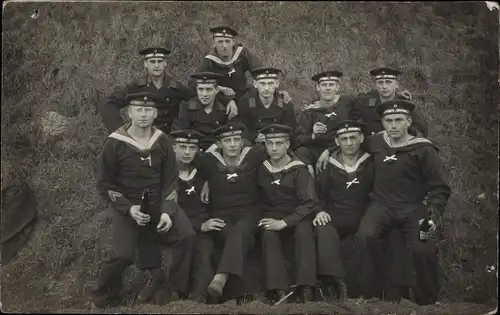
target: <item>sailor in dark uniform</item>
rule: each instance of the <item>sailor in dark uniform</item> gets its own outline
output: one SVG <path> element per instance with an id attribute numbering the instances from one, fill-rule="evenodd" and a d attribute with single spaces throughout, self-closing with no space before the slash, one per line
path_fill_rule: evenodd
<path id="1" fill-rule="evenodd" d="M 164 273 L 161 268 L 162 258 L 160 243 L 175 244 L 173 248 L 175 256 L 170 269 L 168 282 L 172 291 L 184 291 L 187 284 L 189 269 L 184 264 L 184 260 L 189 259 L 195 240 L 195 234 L 187 217 L 177 204 L 177 186 L 178 168 L 169 138 L 160 130 L 152 126 L 157 115 L 156 102 L 156 94 L 145 92 L 127 95 L 126 99 L 129 106 L 128 112 L 131 122 L 119 128 L 109 136 L 99 157 L 97 176 L 97 187 L 103 197 L 110 201 L 113 207 L 112 243 L 113 251 L 112 258 L 101 265 L 96 285 L 92 292 L 93 304 L 98 307 L 103 307 L 116 300 L 121 290 L 123 275 L 126 269 L 133 262 L 136 246 L 139 258 L 139 269 L 145 270 L 148 275 L 148 281 L 139 294 L 139 301 L 145 302 L 152 298 L 156 290 L 165 280 Z M 141 207 L 141 199 L 144 190 L 149 190 L 149 213 L 140 212 L 146 210 Z"/>
<path id="2" fill-rule="evenodd" d="M 258 221 L 261 217 L 260 201 L 257 190 L 257 167 L 265 160 L 265 149 L 261 143 L 252 147 L 244 146 L 243 133 L 246 128 L 242 123 L 230 121 L 229 123 L 215 130 L 214 133 L 217 138 L 217 145 L 218 149 L 200 154 L 195 158 L 194 162 L 198 169 L 208 181 L 210 192 L 210 218 L 218 219 L 220 229 L 208 232 L 214 242 L 215 250 L 222 249 L 222 253 L 214 276 L 208 288 L 208 292 L 213 298 L 222 296 L 228 279 L 242 280 L 247 254 L 254 244 Z M 243 294 L 232 292 L 239 301 Z"/>
<path id="3" fill-rule="evenodd" d="M 125 99 L 127 94 L 141 92 L 149 92 L 157 94 L 157 105 L 158 115 L 154 122 L 154 126 L 166 133 L 171 132 L 171 126 L 178 115 L 180 101 L 187 101 L 191 98 L 196 96 L 196 92 L 194 88 L 189 88 L 173 78 L 166 71 L 166 57 L 170 52 L 168 49 L 160 47 L 149 47 L 138 52 L 143 58 L 146 75 L 122 88 L 118 89 L 100 103 L 98 107 L 104 126 L 110 133 L 122 126 L 124 122 L 120 115 L 120 110 L 128 105 Z M 234 117 L 237 113 L 237 107 L 235 102 L 230 98 L 221 95 L 217 98 L 226 106 L 230 117 Z"/>
<path id="4" fill-rule="evenodd" d="M 298 296 L 302 302 L 312 301 L 313 295 L 312 289 L 316 284 L 316 255 L 314 234 L 312 224 L 312 217 L 313 213 L 319 212 L 319 203 L 314 186 L 314 181 L 305 164 L 296 157 L 288 153 L 290 146 L 290 137 L 293 131 L 292 127 L 276 124 L 272 124 L 262 129 L 261 133 L 265 136 L 265 142 L 268 158 L 258 169 L 258 186 L 263 200 L 263 218 L 259 222 L 262 232 L 262 249 L 265 279 L 265 287 L 268 292 L 268 298 L 275 301 L 280 300 L 284 296 L 290 285 L 286 267 L 285 253 L 291 249 L 294 254 L 294 280 L 299 289 Z"/>
<path id="5" fill-rule="evenodd" d="M 365 135 L 372 135 L 383 131 L 384 128 L 382 124 L 381 117 L 376 110 L 376 107 L 383 102 L 398 99 L 411 100 L 411 95 L 407 95 L 397 92 L 399 85 L 398 75 L 400 75 L 401 71 L 394 69 L 384 67 L 371 70 L 370 74 L 374 80 L 375 88 L 368 92 L 358 95 L 354 108 L 352 119 L 360 119 L 366 126 Z M 428 126 L 425 120 L 416 111 L 412 111 L 412 124 L 410 127 L 410 134 L 417 135 L 417 132 L 425 137 L 428 135 Z"/>
<path id="6" fill-rule="evenodd" d="M 234 39 L 239 33 L 235 30 L 227 26 L 210 27 L 210 31 L 213 35 L 213 49 L 209 54 L 205 56 L 200 66 L 198 67 L 197 72 L 213 72 L 221 74 L 225 77 L 220 83 L 220 90 L 224 95 L 235 98 L 237 104 L 241 97 L 248 92 L 255 93 L 247 81 L 246 73 L 261 66 L 260 60 L 247 48 L 240 44 L 236 45 Z M 292 100 L 286 91 L 281 91 L 284 97 L 286 104 Z M 189 85 L 195 87 L 195 80 L 191 80 Z"/>
<path id="7" fill-rule="evenodd" d="M 264 136 L 257 131 L 271 124 L 280 124 L 289 126 L 295 130 L 296 121 L 295 112 L 293 103 L 285 103 L 282 94 L 277 91 L 280 84 L 280 75 L 283 73 L 280 69 L 264 67 L 255 69 L 251 73 L 254 79 L 254 86 L 258 92 L 256 96 L 254 93 L 249 93 L 242 97 L 238 103 L 239 113 L 240 118 L 247 127 L 249 140 L 253 142 L 263 142 Z"/>
<path id="8" fill-rule="evenodd" d="M 416 282 L 420 295 L 415 297 L 418 303 L 431 304 L 437 301 L 440 289 L 438 275 L 438 265 L 436 245 L 436 239 L 430 239 L 426 242 L 419 241 L 419 224 L 430 209 L 432 213 L 433 231 L 439 224 L 450 194 L 450 189 L 444 178 L 441 164 L 436 146 L 426 138 L 412 136 L 408 133 L 408 129 L 412 122 L 411 115 L 415 107 L 410 101 L 394 100 L 379 104 L 377 110 L 382 119 L 385 131 L 372 137 L 370 145 L 370 151 L 374 155 L 375 173 L 373 190 L 370 196 L 370 203 L 359 227 L 358 234 L 362 250 L 363 258 L 362 262 L 364 275 L 373 274 L 373 260 L 374 254 L 372 250 L 374 241 L 395 228 L 400 230 L 409 253 L 403 253 L 396 248 L 396 255 L 404 258 L 413 254 L 416 276 Z"/>
<path id="9" fill-rule="evenodd" d="M 318 274 L 320 278 L 323 292 L 335 292 L 340 302 L 346 299 L 347 288 L 343 280 L 345 276 L 341 253 L 340 240 L 355 234 L 368 205 L 369 195 L 372 189 L 374 176 L 374 166 L 372 156 L 360 148 L 364 140 L 363 131 L 364 124 L 354 121 L 347 120 L 339 122 L 335 128 L 335 141 L 338 146 L 329 158 L 327 167 L 318 176 L 318 194 L 322 204 L 322 212 L 317 213 L 313 223 L 316 229 L 318 248 Z M 371 281 L 374 277 L 368 277 L 365 281 Z"/>
<path id="10" fill-rule="evenodd" d="M 204 138 L 204 135 L 194 130 L 185 129 L 172 132 L 170 134 L 174 142 L 174 150 L 176 157 L 179 170 L 178 189 L 178 204 L 182 208 L 189 219 L 194 230 L 197 234 L 197 240 L 191 261 L 184 260 L 185 265 L 191 263 L 190 270 L 190 280 L 187 292 L 173 292 L 174 298 L 185 299 L 189 296 L 193 299 L 199 301 L 205 301 L 206 289 L 210 281 L 213 274 L 213 269 L 211 265 L 211 258 L 213 247 L 213 243 L 210 237 L 205 233 L 213 228 L 212 223 L 207 221 L 209 220 L 209 214 L 206 204 L 202 203 L 200 195 L 205 181 L 196 167 L 192 163 L 199 150 L 200 141 Z"/>
<path id="11" fill-rule="evenodd" d="M 295 152 L 300 159 L 309 166 L 311 171 L 321 153 L 327 148 L 335 145 L 333 128 L 339 121 L 349 119 L 351 112 L 353 99 L 347 96 L 338 94 L 340 79 L 344 73 L 334 70 L 319 73 L 313 76 L 312 80 L 316 82 L 316 88 L 320 95 L 319 106 L 302 112 L 295 131 Z"/>
<path id="12" fill-rule="evenodd" d="M 179 112 L 179 116 L 172 126 L 172 130 L 189 129 L 193 129 L 205 135 L 200 144 L 201 150 L 206 150 L 216 141 L 213 135 L 213 131 L 221 126 L 226 124 L 230 119 L 226 113 L 226 107 L 216 97 L 219 91 L 219 83 L 223 76 L 216 73 L 204 72 L 191 75 L 192 79 L 196 79 L 196 84 L 197 96 L 192 98 L 187 102 L 181 104 Z"/>

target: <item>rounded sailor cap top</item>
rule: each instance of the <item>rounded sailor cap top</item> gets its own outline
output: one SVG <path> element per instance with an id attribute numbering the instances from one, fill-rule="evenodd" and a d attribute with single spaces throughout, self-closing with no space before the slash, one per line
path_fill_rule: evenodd
<path id="1" fill-rule="evenodd" d="M 137 93 L 133 93 L 127 94 L 126 98 L 126 102 L 130 105 L 148 107 L 156 107 L 156 102 L 158 101 L 158 97 L 156 94 L 149 92 L 139 92 Z"/>
<path id="2" fill-rule="evenodd" d="M 357 121 L 349 120 L 343 120 L 336 124 L 333 129 L 335 132 L 337 136 L 343 134 L 353 132 L 362 132 L 364 127 L 366 125 L 362 123 Z"/>
<path id="3" fill-rule="evenodd" d="M 402 72 L 398 70 L 385 67 L 381 67 L 383 68 L 378 68 L 370 71 L 370 75 L 372 76 L 374 80 L 383 79 L 397 79 L 397 76 Z"/>
<path id="4" fill-rule="evenodd" d="M 228 123 L 214 130 L 213 133 L 218 139 L 222 139 L 223 138 L 232 136 L 241 135 L 246 128 L 246 127 L 243 123 L 236 121 L 229 121 Z"/>
<path id="5" fill-rule="evenodd" d="M 390 100 L 392 101 L 387 101 L 379 104 L 376 109 L 377 112 L 382 116 L 384 116 L 392 114 L 411 114 L 415 108 L 414 104 L 408 101 L 402 100 Z"/>
<path id="6" fill-rule="evenodd" d="M 276 68 L 270 67 L 261 67 L 259 68 L 253 69 L 250 73 L 255 80 L 266 79 L 278 79 L 279 75 L 283 73 L 282 70 Z"/>
<path id="7" fill-rule="evenodd" d="M 198 83 L 214 83 L 219 84 L 220 80 L 224 78 L 224 76 L 220 74 L 211 72 L 199 72 L 201 73 L 196 73 L 191 75 L 192 78 L 196 79 L 197 84 Z"/>
<path id="8" fill-rule="evenodd" d="M 278 124 L 271 124 L 259 130 L 259 133 L 264 134 L 267 139 L 272 138 L 274 138 L 289 137 L 292 132 L 293 132 L 293 128 L 289 126 Z"/>
<path id="9" fill-rule="evenodd" d="M 143 56 L 144 59 L 157 58 L 165 58 L 171 52 L 167 49 L 162 47 L 149 47 L 140 51 L 139 54 Z"/>
<path id="10" fill-rule="evenodd" d="M 214 37 L 222 37 L 233 38 L 233 37 L 238 35 L 238 32 L 235 30 L 227 26 L 217 26 L 219 27 L 214 27 L 209 29 L 213 34 Z"/>
<path id="11" fill-rule="evenodd" d="M 341 71 L 333 70 L 329 70 L 317 74 L 311 77 L 312 80 L 317 82 L 318 83 L 326 81 L 334 81 L 339 82 L 341 76 L 342 78 L 343 74 Z"/>
<path id="12" fill-rule="evenodd" d="M 183 130 L 179 130 L 171 132 L 170 134 L 174 140 L 175 143 L 184 143 L 199 144 L 200 141 L 205 135 L 195 130 L 189 129 L 185 129 Z"/>

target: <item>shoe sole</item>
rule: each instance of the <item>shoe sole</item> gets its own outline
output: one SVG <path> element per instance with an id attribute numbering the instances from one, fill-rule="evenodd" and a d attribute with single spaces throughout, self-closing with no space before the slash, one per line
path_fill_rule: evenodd
<path id="1" fill-rule="evenodd" d="M 208 294 L 212 297 L 221 297 L 222 295 L 222 291 L 220 291 L 217 287 L 211 286 L 209 286 L 207 290 Z"/>

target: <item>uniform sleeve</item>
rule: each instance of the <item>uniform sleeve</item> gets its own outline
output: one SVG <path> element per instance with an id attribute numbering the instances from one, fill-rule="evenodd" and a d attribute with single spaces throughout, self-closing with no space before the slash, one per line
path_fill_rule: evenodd
<path id="1" fill-rule="evenodd" d="M 252 154 L 252 158 L 254 162 L 258 165 L 262 164 L 266 159 L 267 157 L 267 153 L 265 145 L 261 143 L 258 143 L 253 145 L 251 150 Z"/>
<path id="2" fill-rule="evenodd" d="M 248 97 L 249 96 L 245 95 L 240 100 L 238 104 L 238 109 L 239 111 L 238 116 L 243 124 L 247 127 L 247 128 L 244 133 L 244 138 L 248 140 L 251 144 L 256 136 L 253 124 L 253 123 L 250 118 L 250 111 L 249 106 Z"/>
<path id="3" fill-rule="evenodd" d="M 132 204 L 123 194 L 116 184 L 117 165 L 116 148 L 116 142 L 108 140 L 106 142 L 98 160 L 97 176 L 97 187 L 99 192 L 104 199 L 111 201 L 114 209 L 123 215 L 127 215 L 132 205 Z"/>
<path id="4" fill-rule="evenodd" d="M 201 227 L 203 223 L 207 221 L 210 217 L 210 216 L 207 210 L 205 212 L 198 214 L 194 217 L 190 219 L 192 227 L 197 233 L 201 232 Z M 204 209 L 206 209 L 205 206 Z"/>
<path id="5" fill-rule="evenodd" d="M 306 146 L 316 141 L 312 139 L 311 124 L 312 126 L 312 115 L 306 111 L 301 114 L 296 126 L 294 137 L 295 145 L 295 149 L 302 146 Z"/>
<path id="6" fill-rule="evenodd" d="M 177 119 L 173 122 L 171 129 L 174 131 L 186 129 L 190 128 L 189 123 L 189 118 L 188 103 L 184 101 L 180 103 L 179 107 L 179 111 Z"/>
<path id="7" fill-rule="evenodd" d="M 450 195 L 450 188 L 443 178 L 442 167 L 441 162 L 436 149 L 428 145 L 423 152 L 422 163 L 422 175 L 428 189 L 427 206 L 438 211 L 442 214 L 445 210 L 448 199 Z"/>
<path id="8" fill-rule="evenodd" d="M 121 109 L 127 106 L 126 100 L 126 96 L 133 87 L 133 83 L 125 87 L 118 90 L 113 93 L 109 96 L 104 99 L 104 101 L 99 104 L 98 109 L 102 119 L 104 125 L 108 132 L 111 133 L 120 127 L 124 124 L 124 122 L 120 115 L 120 109 Z"/>
<path id="9" fill-rule="evenodd" d="M 203 178 L 207 181 L 210 176 L 209 171 L 209 158 L 207 154 L 206 153 L 198 152 L 192 162 L 194 167 L 197 168 Z"/>
<path id="10" fill-rule="evenodd" d="M 294 226 L 301 222 L 309 216 L 318 211 L 318 198 L 314 186 L 314 180 L 312 176 L 309 172 L 307 168 L 301 167 L 298 171 L 295 183 L 297 197 L 298 199 L 299 205 L 294 213 L 282 219 L 286 222 L 287 226 Z"/>
<path id="11" fill-rule="evenodd" d="M 282 121 L 282 124 L 290 127 L 294 129 L 294 131 L 297 124 L 297 122 L 295 112 L 295 106 L 293 103 L 285 104 L 284 105 L 284 113 Z"/>
<path id="12" fill-rule="evenodd" d="M 349 115 L 350 120 L 359 121 L 361 120 L 361 111 L 364 94 L 363 93 L 359 93 L 357 96 L 353 97 L 351 108 Z"/>
<path id="13" fill-rule="evenodd" d="M 161 212 L 171 215 L 177 210 L 178 180 L 178 175 L 179 175 L 177 163 L 171 142 L 166 135 L 164 138 L 165 156 L 162 160 L 162 177 Z"/>
<path id="14" fill-rule="evenodd" d="M 318 191 L 317 191 L 320 202 L 324 210 L 325 209 L 326 209 L 325 205 L 328 203 L 329 189 L 331 188 L 329 185 L 329 181 L 331 168 L 328 164 L 326 168 L 326 169 L 319 173 L 317 177 L 318 186 Z"/>

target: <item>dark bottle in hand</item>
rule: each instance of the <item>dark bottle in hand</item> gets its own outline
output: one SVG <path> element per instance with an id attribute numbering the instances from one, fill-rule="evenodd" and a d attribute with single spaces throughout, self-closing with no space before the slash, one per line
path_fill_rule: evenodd
<path id="1" fill-rule="evenodd" d="M 430 236 L 431 235 L 430 230 L 433 224 L 432 217 L 432 209 L 428 209 L 428 212 L 424 219 L 421 223 L 419 229 L 419 240 L 422 242 L 426 242 L 429 240 Z"/>
<path id="2" fill-rule="evenodd" d="M 150 215 L 151 215 L 150 206 L 150 200 L 149 202 L 150 193 L 148 189 L 146 189 L 143 191 L 142 198 L 140 207 L 140 211 L 145 214 Z"/>

